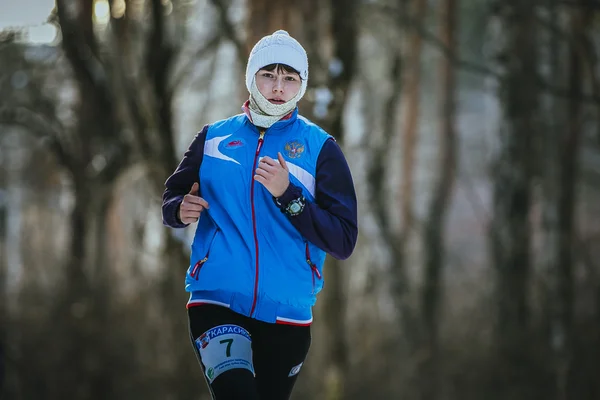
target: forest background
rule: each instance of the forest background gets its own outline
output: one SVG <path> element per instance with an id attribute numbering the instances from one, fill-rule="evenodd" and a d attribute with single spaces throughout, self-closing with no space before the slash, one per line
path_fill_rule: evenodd
<path id="1" fill-rule="evenodd" d="M 360 237 L 354 255 L 344 262 L 329 258 L 325 270 L 326 284 L 316 309 L 311 352 L 297 384 L 293 399 L 524 400 L 600 400 L 600 2 L 593 0 L 305 0 L 294 2 L 245 0 L 0 0 L 0 399 L 209 399 L 188 338 L 183 282 L 194 226 L 179 231 L 162 227 L 160 207 L 164 183 L 198 130 L 205 124 L 240 112 L 246 93 L 243 75 L 249 49 L 260 37 L 285 28 L 306 47 L 310 62 L 309 88 L 299 110 L 337 138 L 349 161 L 358 193 Z"/>

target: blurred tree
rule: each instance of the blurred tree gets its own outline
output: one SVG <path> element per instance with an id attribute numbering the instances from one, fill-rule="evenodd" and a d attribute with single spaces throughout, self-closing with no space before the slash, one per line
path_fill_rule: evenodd
<path id="1" fill-rule="evenodd" d="M 328 73 L 321 83 L 322 87 L 331 92 L 331 101 L 325 101 L 315 96 L 314 112 L 323 107 L 325 113 L 313 116 L 316 122 L 335 138 L 339 145 L 343 148 L 345 141 L 345 131 L 343 125 L 344 112 L 347 102 L 350 86 L 356 73 L 358 33 L 358 0 L 331 0 L 329 4 L 331 20 L 330 19 L 331 52 L 319 65 L 328 66 Z M 348 353 L 352 348 L 348 342 L 346 314 L 347 310 L 346 274 L 343 269 L 344 263 L 329 256 L 324 275 L 328 282 L 327 288 L 324 292 L 321 306 L 323 311 L 324 322 L 329 340 L 327 344 L 330 362 L 326 378 L 326 387 L 325 399 L 330 400 L 346 399 L 347 395 L 344 391 L 347 386 L 346 378 L 349 368 L 349 358 Z M 315 40 L 308 43 L 315 44 Z"/>
<path id="2" fill-rule="evenodd" d="M 0 102 L 0 123 L 11 128 L 18 126 L 21 130 L 2 129 L 3 142 L 14 156 L 5 160 L 6 168 L 16 172 L 19 168 L 18 164 L 25 162 L 24 154 L 30 154 L 20 146 L 26 141 L 18 139 L 17 133 L 25 132 L 34 138 L 33 142 L 41 144 L 54 155 L 57 162 L 68 171 L 73 167 L 65 149 L 69 133 L 58 118 L 55 99 L 44 89 L 44 76 L 49 74 L 49 65 L 54 59 L 52 49 L 40 49 L 36 52 L 24 45 L 22 32 L 9 33 L 0 40 L 0 51 L 3 64 L 2 75 L 0 79 L 2 90 L 6 95 Z M 5 334 L 10 334 L 10 346 L 5 349 L 7 358 L 11 360 L 8 390 L 9 395 L 20 392 L 26 395 L 39 396 L 45 388 L 34 385 L 26 377 L 28 372 L 35 374 L 44 371 L 43 363 L 36 363 L 29 367 L 29 371 L 25 371 L 26 364 L 17 356 L 25 354 L 24 359 L 29 357 L 29 348 L 21 348 L 21 342 L 36 331 L 35 323 L 28 323 L 25 312 L 15 317 L 11 315 L 9 328 Z M 52 172 L 37 168 L 43 164 L 33 157 L 30 167 L 42 180 L 51 176 Z M 57 343 L 57 347 L 61 347 L 65 342 L 56 341 L 57 333 L 56 325 L 46 326 L 45 333 L 47 339 Z M 48 321 L 46 316 L 53 314 L 53 302 L 47 302 L 44 317 L 37 322 Z M 56 361 L 55 352 L 47 352 L 45 359 Z M 25 207 L 19 205 L 20 209 L 11 209 L 12 214 L 22 213 Z M 41 187 L 37 187 L 37 196 L 43 196 L 44 192 Z M 13 297 L 11 300 L 16 301 L 14 288 L 12 288 Z M 18 249 L 10 249 L 13 253 L 22 251 Z M 13 271 L 21 265 L 12 265 Z M 7 307 L 11 302 L 7 301 L 2 303 Z M 62 309 L 60 316 L 67 314 Z M 49 390 L 49 396 L 53 396 L 53 392 Z M 10 138 L 11 146 L 6 145 Z"/>
<path id="3" fill-rule="evenodd" d="M 500 358 L 503 362 L 497 371 L 501 378 L 498 398 L 527 399 L 534 397 L 532 393 L 530 360 L 529 343 L 530 314 L 529 309 L 529 282 L 531 267 L 530 245 L 531 241 L 531 229 L 529 221 L 534 154 L 533 139 L 539 134 L 538 117 L 538 78 L 537 37 L 535 18 L 535 7 L 532 2 L 510 1 L 496 2 L 497 17 L 502 27 L 498 57 L 503 73 L 499 86 L 499 96 L 503 113 L 503 118 L 499 139 L 499 150 L 492 171 L 493 187 L 493 214 L 490 228 L 491 260 L 496 272 L 497 319 L 495 340 Z"/>
<path id="4" fill-rule="evenodd" d="M 586 73 L 584 65 L 593 50 L 586 37 L 593 15 L 584 11 L 585 1 L 581 1 L 582 8 L 577 7 L 570 10 L 569 21 L 566 30 L 563 26 L 564 14 L 558 1 L 552 0 L 548 5 L 551 17 L 551 23 L 555 28 L 551 33 L 553 46 L 550 51 L 551 80 L 555 86 L 568 88 L 569 100 L 553 96 L 549 116 L 550 122 L 546 130 L 543 152 L 544 165 L 542 170 L 543 194 L 542 198 L 544 247 L 543 268 L 546 286 L 544 310 L 546 314 L 547 339 L 554 356 L 554 379 L 556 383 L 556 399 L 565 400 L 573 397 L 569 390 L 569 377 L 575 367 L 573 363 L 574 331 L 574 262 L 573 251 L 576 233 L 575 220 L 576 189 L 577 185 L 580 143 L 583 129 L 583 109 L 582 98 Z M 560 32 L 568 32 L 569 36 L 563 37 Z"/>
<path id="5" fill-rule="evenodd" d="M 65 50 L 79 86 L 79 92 L 88 97 L 82 106 L 88 110 L 79 114 L 81 126 L 93 125 L 95 121 L 104 121 L 104 125 L 96 126 L 96 132 L 113 146 L 120 143 L 121 154 L 117 154 L 120 161 L 139 161 L 146 171 L 145 178 L 155 199 L 159 199 L 167 176 L 174 170 L 178 161 L 173 111 L 174 96 L 185 76 L 193 68 L 189 65 L 209 51 L 215 50 L 220 41 L 221 32 L 217 30 L 195 53 L 182 69 L 176 69 L 182 50 L 188 3 L 156 0 L 146 2 L 132 1 L 110 1 L 110 14 L 104 32 L 101 26 L 94 26 L 94 0 L 85 0 L 77 5 L 59 0 L 57 6 Z M 200 370 L 180 367 L 195 363 L 186 341 L 175 338 L 186 338 L 187 322 L 182 306 L 185 302 L 185 294 L 181 287 L 182 268 L 188 263 L 187 246 L 168 229 L 164 227 L 162 235 L 163 240 L 162 276 L 157 286 L 151 288 L 143 307 L 139 304 L 130 311 L 139 315 L 128 320 L 131 329 L 136 329 L 135 323 L 145 325 L 153 313 L 168 317 L 169 322 L 155 328 L 155 337 L 149 331 L 136 342 L 137 351 L 146 352 L 152 347 L 154 352 L 160 352 L 160 347 L 170 347 L 169 353 L 160 355 L 162 362 L 145 366 L 147 375 L 159 374 L 160 379 L 154 380 L 154 390 L 148 385 L 148 393 L 158 396 L 165 395 L 178 388 L 182 394 L 192 395 L 196 390 L 191 384 Z M 96 237 L 105 246 L 107 220 L 105 216 Z M 172 309 L 182 309 L 180 314 L 173 314 Z M 109 158 L 107 165 L 116 166 Z"/>
<path id="6" fill-rule="evenodd" d="M 402 173 L 400 183 L 401 188 L 400 207 L 402 218 L 402 227 L 401 240 L 406 241 L 414 227 L 413 206 L 414 191 L 413 187 L 415 160 L 415 153 L 419 125 L 421 90 L 421 80 L 422 68 L 421 63 L 423 40 L 421 33 L 416 30 L 411 30 L 406 36 L 406 54 L 403 72 L 404 83 L 401 97 L 402 113 L 402 128 L 400 132 L 402 139 Z M 410 0 L 406 5 L 406 10 L 412 17 L 413 23 L 420 27 L 424 25 L 428 7 L 426 0 Z M 402 260 L 397 261 L 402 264 Z"/>
<path id="7" fill-rule="evenodd" d="M 6 374 L 6 366 L 8 362 L 5 348 L 8 335 L 8 317 L 7 276 L 8 266 L 5 246 L 6 240 L 6 216 L 7 212 L 6 207 L 6 184 L 4 160 L 5 156 L 0 149 L 0 399 L 4 394 Z M 0 48 L 4 48 L 8 46 L 12 43 L 12 37 L 6 37 L 0 34 Z M 3 143 L 3 137 L 0 136 L 0 143 Z M 3 123 L 2 119 L 0 116 L 0 127 Z"/>
<path id="8" fill-rule="evenodd" d="M 442 294 L 442 270 L 445 260 L 444 232 L 447 212 L 455 177 L 457 144 L 456 143 L 456 70 L 455 61 L 457 52 L 456 31 L 459 0 L 443 0 L 440 9 L 440 37 L 449 52 L 440 60 L 439 73 L 441 77 L 439 103 L 439 141 L 441 145 L 437 179 L 430 202 L 427 216 L 424 226 L 423 238 L 424 248 L 423 285 L 421 292 L 421 316 L 423 324 L 423 355 L 420 376 L 421 400 L 432 400 L 439 396 L 440 372 L 439 347 L 440 306 Z"/>
<path id="9" fill-rule="evenodd" d="M 131 147 L 122 133 L 122 125 L 114 107 L 115 97 L 110 86 L 110 78 L 101 61 L 101 46 L 95 33 L 93 0 L 74 3 L 60 0 L 55 4 L 62 35 L 61 44 L 75 79 L 77 101 L 76 106 L 76 124 L 67 134 L 66 142 L 59 142 L 64 159 L 64 165 L 70 176 L 74 198 L 74 204 L 71 214 L 71 244 L 66 271 L 65 286 L 52 312 L 55 316 L 56 324 L 64 330 L 64 336 L 70 339 L 63 344 L 63 359 L 59 364 L 61 373 L 57 377 L 54 396 L 61 397 L 73 396 L 80 398 L 93 393 L 101 397 L 110 397 L 111 377 L 109 332 L 110 323 L 109 310 L 110 287 L 106 264 L 102 262 L 105 252 L 104 241 L 106 236 L 105 223 L 114 183 L 119 176 L 131 162 Z M 100 230 L 94 232 L 94 225 Z"/>
<path id="10" fill-rule="evenodd" d="M 173 95 L 190 69 L 191 60 L 174 74 L 173 66 L 182 44 L 173 38 L 186 25 L 172 24 L 179 29 L 168 28 L 169 3 L 157 1 L 148 4 L 151 18 L 148 22 L 135 11 L 142 4 L 136 1 L 112 2 L 111 31 L 99 23 L 95 1 L 70 2 L 58 0 L 54 21 L 60 24 L 64 54 L 73 74 L 76 98 L 76 117 L 74 126 L 65 126 L 58 116 L 56 99 L 43 92 L 41 82 L 33 81 L 31 65 L 14 66 L 6 71 L 29 79 L 33 84 L 0 102 L 0 122 L 24 126 L 30 133 L 42 138 L 70 179 L 74 200 L 70 224 L 70 242 L 65 283 L 54 300 L 45 302 L 47 316 L 23 328 L 28 339 L 38 330 L 34 324 L 46 322 L 46 338 L 54 344 L 35 368 L 50 364 L 54 370 L 34 374 L 42 384 L 28 386 L 25 371 L 15 375 L 23 383 L 24 396 L 60 398 L 118 397 L 117 393 L 125 387 L 131 391 L 132 379 L 139 375 L 145 382 L 154 370 L 167 369 L 160 379 L 143 386 L 149 395 L 155 387 L 169 393 L 176 387 L 191 395 L 196 391 L 189 383 L 196 380 L 198 369 L 180 367 L 186 364 L 196 365 L 185 337 L 187 332 L 184 308 L 185 295 L 181 289 L 181 269 L 165 268 L 163 284 L 154 290 L 146 307 L 164 307 L 160 314 L 169 316 L 174 306 L 183 311 L 158 329 L 163 333 L 159 338 L 124 330 L 132 320 L 139 324 L 131 329 L 139 330 L 149 316 L 143 307 L 133 308 L 126 313 L 123 308 L 115 310 L 112 296 L 111 269 L 107 255 L 107 216 L 117 178 L 136 161 L 142 160 L 148 168 L 148 179 L 157 204 L 166 176 L 177 165 L 172 109 Z M 159 342 L 175 343 L 168 355 L 162 354 L 162 362 L 152 365 L 142 364 L 130 343 Z M 185 265 L 188 261 L 183 244 L 165 229 L 165 264 Z M 193 56 L 200 57 L 219 43 L 218 31 Z M 115 9 L 128 6 L 130 11 L 125 18 Z M 71 81 L 63 76 L 62 88 L 68 92 Z M 23 339 L 24 351 L 33 346 Z M 177 12 L 188 5 L 183 0 Z M 188 14 L 172 12 L 180 17 Z M 0 79 L 1 84 L 12 80 Z M 17 352 L 20 344 L 13 343 Z M 154 395 L 165 398 L 155 391 Z"/>
<path id="11" fill-rule="evenodd" d="M 300 34 L 304 35 L 303 23 L 308 22 L 309 29 L 314 28 L 314 23 L 305 19 L 307 15 L 303 11 L 316 6 L 317 8 L 319 3 L 311 0 L 298 4 L 293 4 L 282 2 L 272 2 L 261 0 L 249 2 L 248 16 L 247 21 L 245 54 L 249 54 L 254 44 L 264 36 L 281 29 L 288 29 L 292 35 L 304 44 L 304 38 L 297 36 Z"/>
<path id="12" fill-rule="evenodd" d="M 3 398 L 4 392 L 6 371 L 8 362 L 6 354 L 5 347 L 8 335 L 8 301 L 7 288 L 8 290 L 7 276 L 8 266 L 5 247 L 6 239 L 6 214 L 7 214 L 5 197 L 6 189 L 5 169 L 2 152 L 0 150 L 0 398 Z M 3 141 L 0 136 L 0 143 Z"/>
<path id="13" fill-rule="evenodd" d="M 385 95 L 384 105 L 381 115 L 372 116 L 369 124 L 375 126 L 378 119 L 383 118 L 382 137 L 376 140 L 370 135 L 365 135 L 363 146 L 368 147 L 373 155 L 367 166 L 367 180 L 370 206 L 380 231 L 380 237 L 390 254 L 391 274 L 390 278 L 392 295 L 400 317 L 402 330 L 400 337 L 410 343 L 415 344 L 419 335 L 415 329 L 416 323 L 414 310 L 410 301 L 411 284 L 408 279 L 407 269 L 403 262 L 405 249 L 404 228 L 396 229 L 393 220 L 394 214 L 389 206 L 388 187 L 387 182 L 391 179 L 390 162 L 396 150 L 391 144 L 395 134 L 406 138 L 398 129 L 401 118 L 406 116 L 398 112 L 399 106 L 407 100 L 403 94 L 407 80 L 405 70 L 407 61 L 407 45 L 408 41 L 404 22 L 408 19 L 412 22 L 414 18 L 408 11 L 411 0 L 397 0 L 393 6 L 385 7 L 380 11 L 391 17 L 394 36 L 402 36 L 404 40 L 392 40 L 390 44 L 391 59 L 389 69 L 390 89 Z M 405 211 L 411 208 L 403 202 L 410 201 L 401 199 L 399 207 L 401 217 Z M 400 186 L 404 184 L 404 179 L 412 179 L 412 175 L 402 174 Z M 403 169 L 407 166 L 407 160 L 403 158 Z M 367 90 L 367 95 L 376 96 L 380 94 L 371 93 Z"/>

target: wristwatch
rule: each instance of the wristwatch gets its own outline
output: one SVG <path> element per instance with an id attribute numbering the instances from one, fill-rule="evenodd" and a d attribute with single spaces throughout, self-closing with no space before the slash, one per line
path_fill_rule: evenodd
<path id="1" fill-rule="evenodd" d="M 303 210 L 305 206 L 305 200 L 304 196 L 301 196 L 301 197 L 294 199 L 288 203 L 287 207 L 285 208 L 285 212 L 290 216 L 295 216 L 301 213 Z"/>
<path id="2" fill-rule="evenodd" d="M 292 200 L 284 207 L 277 198 L 273 197 L 275 202 L 281 210 L 281 212 L 286 214 L 290 216 L 296 216 L 302 212 L 306 204 L 306 200 L 304 196 L 301 196 Z"/>

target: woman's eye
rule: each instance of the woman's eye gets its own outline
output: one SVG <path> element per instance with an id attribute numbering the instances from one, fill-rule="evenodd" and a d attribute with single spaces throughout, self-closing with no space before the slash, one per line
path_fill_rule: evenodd
<path id="1" fill-rule="evenodd" d="M 273 76 L 272 74 L 268 73 L 263 73 L 263 76 L 267 78 L 272 78 Z"/>
<path id="2" fill-rule="evenodd" d="M 287 79 L 285 80 L 292 81 L 296 81 L 296 78 L 291 76 L 289 76 L 285 78 Z"/>

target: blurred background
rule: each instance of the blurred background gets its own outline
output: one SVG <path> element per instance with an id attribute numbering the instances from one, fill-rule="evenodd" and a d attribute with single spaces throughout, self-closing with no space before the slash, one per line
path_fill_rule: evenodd
<path id="1" fill-rule="evenodd" d="M 247 93 L 243 78 L 248 51 L 260 37 L 285 28 L 306 47 L 310 62 L 309 88 L 299 110 L 338 139 L 350 163 L 359 199 L 359 242 L 351 259 L 341 262 L 329 258 L 313 326 L 313 345 L 292 399 L 521 400 L 600 400 L 600 3 L 595 0 L 306 0 L 294 2 L 247 0 L 0 0 L 0 399 L 209 399 L 188 335 L 183 283 L 194 226 L 179 231 L 162 227 L 160 206 L 165 181 L 202 125 L 238 113 Z"/>

